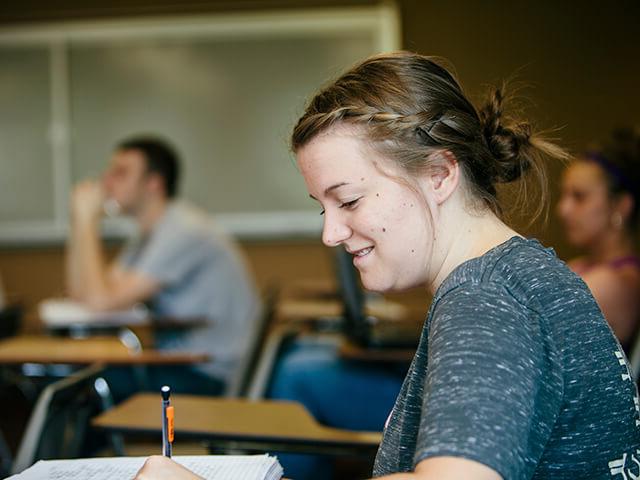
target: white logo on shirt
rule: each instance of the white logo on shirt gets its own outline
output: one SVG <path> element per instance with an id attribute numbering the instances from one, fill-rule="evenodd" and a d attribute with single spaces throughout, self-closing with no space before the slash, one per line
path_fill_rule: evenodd
<path id="1" fill-rule="evenodd" d="M 611 476 L 622 475 L 622 480 L 634 480 L 640 478 L 640 449 L 633 453 L 624 453 L 621 458 L 608 462 Z M 624 355 L 621 350 L 616 350 L 615 355 L 620 366 L 624 367 L 624 371 L 621 375 L 622 380 L 633 382 L 629 366 Z M 640 426 L 640 403 L 637 388 L 634 388 L 635 394 L 633 398 L 635 411 L 635 423 L 636 427 Z"/>
<path id="2" fill-rule="evenodd" d="M 640 450 L 636 450 L 636 455 L 633 454 L 629 455 L 627 453 L 623 454 L 622 458 L 609 462 L 608 465 L 610 470 L 611 476 L 622 475 L 623 480 L 634 480 L 640 478 L 640 461 L 637 459 L 640 458 Z M 628 456 L 635 465 L 631 465 L 632 468 L 627 468 L 626 465 Z M 635 473 L 631 472 L 633 467 L 635 467 Z"/>
<path id="3" fill-rule="evenodd" d="M 624 366 L 625 366 L 625 371 L 621 376 L 623 381 L 630 381 L 631 379 L 631 375 L 629 370 L 627 367 L 627 363 L 623 354 L 621 351 L 616 351 L 615 354 L 618 360 L 619 365 Z"/>

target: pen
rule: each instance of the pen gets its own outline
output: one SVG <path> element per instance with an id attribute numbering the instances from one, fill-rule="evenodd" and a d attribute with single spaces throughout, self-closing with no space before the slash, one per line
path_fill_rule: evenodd
<path id="1" fill-rule="evenodd" d="M 174 408 L 170 403 L 170 386 L 164 386 L 161 388 L 162 402 L 162 431 L 163 451 L 163 455 L 170 458 L 172 454 L 172 444 L 174 437 Z"/>

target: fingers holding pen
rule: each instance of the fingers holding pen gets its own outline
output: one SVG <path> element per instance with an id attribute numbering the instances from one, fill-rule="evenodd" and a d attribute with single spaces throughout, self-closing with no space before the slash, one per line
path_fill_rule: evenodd
<path id="1" fill-rule="evenodd" d="M 171 479 L 180 480 L 202 480 L 202 478 L 176 462 L 169 458 L 161 455 L 155 455 L 147 458 L 141 469 L 136 473 L 135 480 L 167 480 Z"/>

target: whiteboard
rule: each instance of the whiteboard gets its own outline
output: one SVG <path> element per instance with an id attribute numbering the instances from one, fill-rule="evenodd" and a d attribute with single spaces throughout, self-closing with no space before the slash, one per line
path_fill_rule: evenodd
<path id="1" fill-rule="evenodd" d="M 0 163 L 0 241 L 49 241 L 64 238 L 68 219 L 67 200 L 71 186 L 80 179 L 99 176 L 104 169 L 116 143 L 134 134 L 157 134 L 169 139 L 181 154 L 183 171 L 179 194 L 212 212 L 231 232 L 244 237 L 317 235 L 322 226 L 317 207 L 308 197 L 289 148 L 289 135 L 311 94 L 354 63 L 374 53 L 399 47 L 398 13 L 392 3 L 377 6 L 335 9 L 232 14 L 171 20 L 144 20 L 44 26 L 28 29 L 0 30 Z M 123 229 L 112 223 L 106 231 L 116 234 Z"/>

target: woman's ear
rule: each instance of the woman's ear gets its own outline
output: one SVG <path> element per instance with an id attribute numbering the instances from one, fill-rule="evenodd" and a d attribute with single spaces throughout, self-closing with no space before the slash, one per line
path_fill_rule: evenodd
<path id="1" fill-rule="evenodd" d="M 152 191 L 157 194 L 160 193 L 166 195 L 165 181 L 162 176 L 155 172 L 152 172 L 147 175 L 146 184 L 147 191 Z"/>
<path id="2" fill-rule="evenodd" d="M 621 215 L 625 222 L 629 219 L 632 213 L 634 206 L 634 200 L 631 194 L 627 193 L 623 193 L 618 199 L 616 203 L 615 208 L 616 212 Z"/>
<path id="3" fill-rule="evenodd" d="M 428 170 L 421 179 L 424 185 L 431 193 L 430 195 L 438 205 L 442 204 L 451 196 L 458 186 L 460 182 L 460 166 L 454 154 L 447 150 L 432 153 L 430 160 L 431 165 Z"/>

